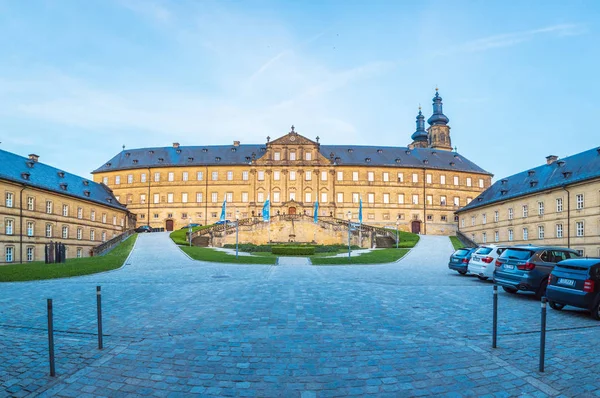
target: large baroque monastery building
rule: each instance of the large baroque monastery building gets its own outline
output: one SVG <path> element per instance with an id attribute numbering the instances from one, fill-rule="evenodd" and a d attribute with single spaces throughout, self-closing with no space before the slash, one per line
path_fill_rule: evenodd
<path id="1" fill-rule="evenodd" d="M 314 202 L 319 201 L 319 217 L 345 218 L 348 211 L 357 222 L 360 199 L 363 207 L 363 224 L 387 225 L 425 234 L 453 234 L 457 226 L 454 213 L 491 185 L 491 174 L 452 150 L 449 120 L 442 112 L 442 100 L 437 91 L 433 100 L 433 114 L 428 120 L 429 127 L 425 129 L 425 118 L 420 109 L 416 121 L 416 130 L 408 147 L 337 145 L 322 145 L 317 137 L 313 140 L 299 134 L 293 126 L 288 134 L 274 140 L 267 139 L 265 144 L 245 144 L 235 140 L 232 145 L 204 146 L 181 146 L 178 142 L 168 147 L 125 149 L 93 172 L 94 180 L 109 187 L 120 202 L 137 215 L 137 224 L 172 230 L 190 223 L 210 224 L 219 220 L 223 201 L 227 202 L 227 218 L 233 220 L 237 211 L 242 218 L 259 217 L 265 200 L 270 197 L 272 214 L 313 214 Z"/>

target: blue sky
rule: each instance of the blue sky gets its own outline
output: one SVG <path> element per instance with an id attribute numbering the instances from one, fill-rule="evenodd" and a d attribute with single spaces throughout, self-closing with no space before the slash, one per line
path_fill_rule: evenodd
<path id="1" fill-rule="evenodd" d="M 600 4 L 596 1 L 323 1 L 59 0 L 0 0 L 0 148 L 20 154 L 38 153 L 42 162 L 85 176 L 126 147 L 168 146 L 173 142 L 189 145 L 266 142 L 265 136 L 281 137 L 293 123 L 299 133 L 327 144 L 358 144 L 404 146 L 410 143 L 419 103 L 429 118 L 434 90 L 438 84 L 450 122 L 452 141 L 460 153 L 500 178 L 543 163 L 547 155 L 567 156 L 600 145 L 595 119 L 600 113 L 598 66 Z"/>

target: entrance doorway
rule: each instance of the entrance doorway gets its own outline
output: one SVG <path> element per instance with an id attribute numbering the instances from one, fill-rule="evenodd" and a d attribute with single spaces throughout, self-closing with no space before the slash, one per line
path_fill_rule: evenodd
<path id="1" fill-rule="evenodd" d="M 174 227 L 174 223 L 173 220 L 166 220 L 166 231 L 173 231 Z"/>
<path id="2" fill-rule="evenodd" d="M 296 213 L 296 208 L 294 207 L 289 207 L 288 212 L 289 215 L 295 215 Z"/>
<path id="3" fill-rule="evenodd" d="M 417 220 L 413 220 L 411 223 L 411 229 L 412 233 L 419 234 L 421 230 L 421 221 Z"/>

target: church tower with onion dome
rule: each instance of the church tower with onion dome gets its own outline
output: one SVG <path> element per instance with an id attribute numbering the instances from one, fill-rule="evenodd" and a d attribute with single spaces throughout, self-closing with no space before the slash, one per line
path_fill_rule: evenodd
<path id="1" fill-rule="evenodd" d="M 442 103 L 442 99 L 436 87 L 436 92 L 433 101 L 433 114 L 427 121 L 430 126 L 427 131 L 428 133 L 429 148 L 452 151 L 452 148 L 450 134 L 450 127 L 447 125 L 449 121 L 448 117 L 443 114 Z"/>

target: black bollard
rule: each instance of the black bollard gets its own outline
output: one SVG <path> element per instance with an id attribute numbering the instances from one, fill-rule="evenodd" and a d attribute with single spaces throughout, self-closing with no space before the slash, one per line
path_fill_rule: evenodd
<path id="1" fill-rule="evenodd" d="M 97 285 L 96 289 L 97 301 L 97 309 L 98 331 L 98 347 L 99 349 L 103 349 L 102 319 L 101 296 L 101 287 Z"/>
<path id="2" fill-rule="evenodd" d="M 544 373 L 545 357 L 545 351 L 546 329 L 546 305 L 547 301 L 546 297 L 542 297 L 541 302 L 541 324 L 540 347 L 540 354 L 539 371 Z"/>
<path id="3" fill-rule="evenodd" d="M 493 348 L 497 348 L 497 321 L 498 299 L 498 286 L 494 283 L 493 290 L 493 337 L 492 346 Z"/>
<path id="4" fill-rule="evenodd" d="M 47 304 L 48 326 L 48 334 L 49 352 L 50 372 L 50 376 L 55 377 L 55 365 L 54 348 L 53 325 L 53 306 L 52 299 L 47 299 Z"/>

